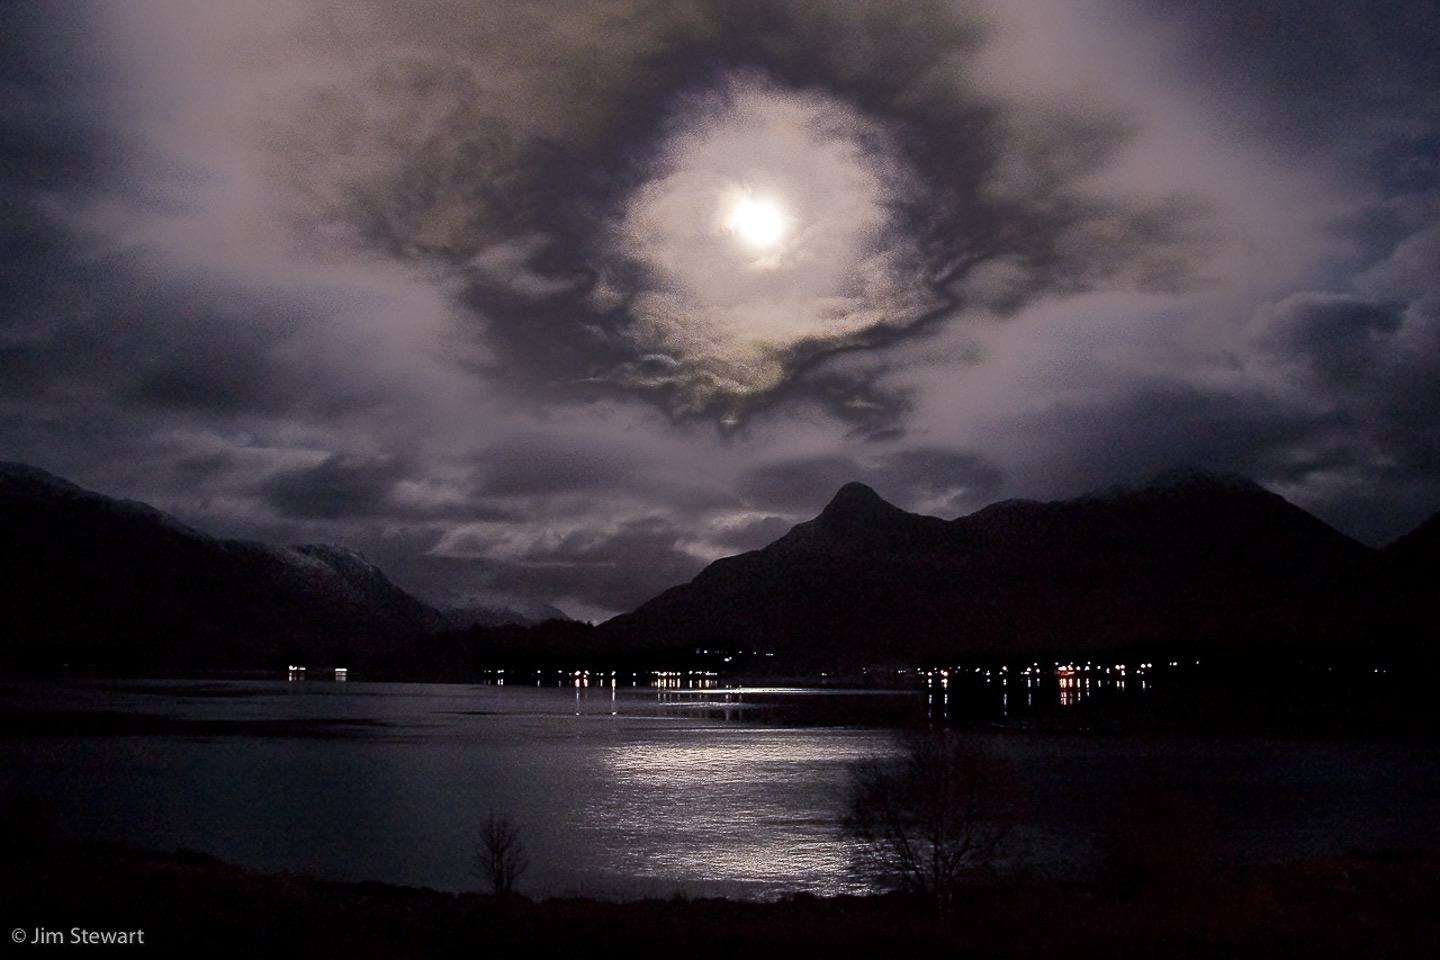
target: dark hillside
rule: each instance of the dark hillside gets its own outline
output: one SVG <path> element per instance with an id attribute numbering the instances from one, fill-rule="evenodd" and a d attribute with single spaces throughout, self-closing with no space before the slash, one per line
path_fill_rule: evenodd
<path id="1" fill-rule="evenodd" d="M 1163 646 L 1216 650 L 1316 651 L 1346 648 L 1365 631 L 1376 554 L 1283 499 L 1242 478 L 1187 471 L 1162 475 L 1149 484 L 1053 503 L 1010 500 L 950 522 L 906 513 L 857 483 L 846 485 L 820 515 L 761 550 L 714 562 L 695 578 L 605 625 L 613 634 L 771 652 L 793 666 L 849 668 L 872 663 L 933 661 L 976 656 L 1071 656 Z"/>
<path id="2" fill-rule="evenodd" d="M 360 556 L 336 547 L 277 548 L 254 542 L 219 540 L 187 527 L 149 506 L 102 497 L 32 468 L 9 464 L 0 467 L 0 563 L 9 572 L 0 583 L 0 604 L 6 624 L 1 665 L 13 671 L 48 671 L 60 668 L 132 671 L 214 668 L 282 668 L 288 662 L 340 663 L 384 648 L 434 623 L 433 610 L 401 590 Z"/>

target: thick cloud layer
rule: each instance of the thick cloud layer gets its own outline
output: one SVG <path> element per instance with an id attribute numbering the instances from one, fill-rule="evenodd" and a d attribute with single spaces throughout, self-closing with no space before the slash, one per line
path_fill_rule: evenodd
<path id="1" fill-rule="evenodd" d="M 1064 496 L 1186 462 L 1244 472 L 1373 544 L 1394 538 L 1440 506 L 1440 102 L 1440 13 L 1421 0 L 1369 11 L 1345 3 L 1185 3 L 1178 0 L 807 2 L 237 0 L 220 6 L 160 0 L 99 3 L 11 2 L 0 15 L 0 451 L 110 493 L 148 500 L 218 534 L 349 543 L 427 595 L 553 601 L 585 617 L 627 609 L 725 554 L 761 545 L 818 510 L 841 483 L 859 478 L 905 507 L 952 517 L 1004 496 Z"/>

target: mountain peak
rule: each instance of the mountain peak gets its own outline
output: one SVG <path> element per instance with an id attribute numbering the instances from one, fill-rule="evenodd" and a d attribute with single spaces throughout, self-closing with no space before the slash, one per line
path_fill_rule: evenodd
<path id="1" fill-rule="evenodd" d="M 1138 485 L 1120 484 L 1083 496 L 1081 500 L 1127 500 L 1138 496 L 1144 498 L 1180 494 L 1267 494 L 1265 488 L 1249 478 L 1239 473 L 1214 471 L 1194 466 L 1180 466 L 1157 473 Z"/>
<path id="2" fill-rule="evenodd" d="M 863 483 L 852 481 L 842 486 L 823 510 L 817 519 L 830 521 L 866 518 L 896 513 L 902 511 L 882 498 L 874 489 Z"/>
<path id="3" fill-rule="evenodd" d="M 1264 492 L 1264 488 L 1251 479 L 1238 473 L 1214 471 L 1194 466 L 1182 466 L 1167 470 L 1155 475 L 1143 485 L 1142 489 L 1161 491 L 1203 489 L 1225 490 L 1232 492 Z"/>
<path id="4" fill-rule="evenodd" d="M 694 578 L 611 623 L 618 635 L 665 642 L 763 647 L 781 661 L 822 669 L 880 663 L 941 663 L 967 657 L 1066 657 L 1162 647 L 1275 651 L 1346 649 L 1371 629 L 1373 560 L 1370 551 L 1247 479 L 1183 469 L 1116 491 L 1054 502 L 1007 501 L 953 522 L 906 512 L 861 483 L 845 484 L 817 518 L 797 525 L 769 547 L 716 561 Z"/>

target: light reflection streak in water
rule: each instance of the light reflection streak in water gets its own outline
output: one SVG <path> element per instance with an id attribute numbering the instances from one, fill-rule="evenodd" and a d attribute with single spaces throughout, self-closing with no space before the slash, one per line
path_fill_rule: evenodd
<path id="1" fill-rule="evenodd" d="M 574 690 L 531 687 L 525 674 L 501 686 L 195 681 L 12 682 L 0 685 L 0 707 L 14 711 L 101 711 L 204 726 L 204 735 L 163 728 L 157 733 L 0 740 L 0 783 L 28 783 L 54 806 L 56 824 L 70 835 L 163 849 L 192 848 L 268 873 L 283 870 L 339 880 L 372 880 L 453 891 L 474 890 L 470 853 L 477 810 L 511 811 L 524 828 L 533 862 L 521 892 L 538 898 L 558 895 L 665 896 L 679 890 L 695 895 L 758 897 L 841 890 L 848 882 L 836 821 L 848 760 L 892 751 L 889 732 L 857 725 L 877 698 L 775 689 L 711 694 L 633 687 L 581 690 L 582 718 L 573 717 Z M 1237 854 L 1258 860 L 1328 856 L 1338 849 L 1404 850 L 1426 841 L 1416 828 L 1440 822 L 1440 760 L 1432 743 L 1159 736 L 1053 737 L 1039 731 L 1031 735 L 993 734 L 995 743 L 1016 761 L 1029 787 L 1028 825 L 1017 833 L 1017 862 L 1030 869 L 1065 872 L 1091 869 L 1097 826 L 1160 771 L 1171 783 L 1202 790 L 1233 816 Z M 797 704 L 815 705 L 849 701 L 848 725 L 813 727 L 772 718 Z M 723 722 L 702 703 L 737 696 L 746 698 L 742 722 Z M 1059 709 L 1057 677 L 1031 675 L 1039 709 Z M 951 709 L 964 709 L 975 688 L 950 676 Z M 1147 675 L 1127 670 L 1127 696 L 1144 689 Z M 1020 679 L 1010 702 L 1018 712 Z"/>
<path id="2" fill-rule="evenodd" d="M 688 880 L 700 883 L 739 879 L 758 886 L 788 885 L 824 895 L 862 890 L 849 875 L 846 849 L 836 828 L 851 763 L 891 753 L 891 740 L 872 731 L 740 730 L 676 731 L 648 742 L 618 745 L 608 750 L 600 763 L 618 789 L 592 802 L 585 815 L 591 829 L 606 836 L 616 848 L 626 851 L 627 869 L 636 877 Z"/>
<path id="3" fill-rule="evenodd" d="M 1051 665 L 1033 664 L 1022 668 L 963 666 L 919 671 L 925 683 L 929 716 L 942 720 L 982 720 L 1027 722 L 1050 709 L 1072 707 L 1097 697 L 1128 698 L 1147 694 L 1152 688 L 1151 677 L 1155 664 L 1123 664 L 1068 663 Z"/>

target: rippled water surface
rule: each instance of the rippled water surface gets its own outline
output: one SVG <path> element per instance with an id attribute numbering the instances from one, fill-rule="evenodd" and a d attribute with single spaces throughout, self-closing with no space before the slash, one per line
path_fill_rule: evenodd
<path id="1" fill-rule="evenodd" d="M 824 894 L 854 890 L 838 826 L 852 762 L 895 754 L 893 727 L 925 704 L 905 694 L 763 690 L 731 691 L 275 682 L 128 682 L 0 685 L 0 707 L 8 718 L 0 742 L 0 772 L 8 790 L 43 799 L 62 833 L 161 848 L 189 848 L 259 869 L 463 890 L 482 886 L 471 874 L 477 829 L 491 810 L 511 817 L 523 830 L 531 865 L 520 887 L 533 896 L 581 894 L 615 897 L 675 894 L 768 897 L 801 890 Z M 998 733 L 985 736 L 991 748 L 1014 761 L 1029 794 L 1028 816 L 1006 850 L 1011 867 L 1062 872 L 1088 869 L 1104 828 L 1140 799 L 1159 797 L 1162 809 L 1197 812 L 1238 856 L 1284 858 L 1360 849 L 1433 847 L 1440 818 L 1440 756 L 1429 745 L 1178 738 L 1090 738 Z"/>
<path id="2" fill-rule="evenodd" d="M 190 848 L 265 870 L 287 870 L 336 879 L 370 879 L 456 890 L 479 887 L 471 872 L 477 827 L 491 810 L 511 817 L 523 830 L 531 863 L 521 887 L 532 894 L 769 896 L 791 889 L 827 893 L 852 889 L 836 827 L 850 762 L 890 751 L 889 735 L 882 727 L 808 725 L 804 703 L 826 695 L 758 691 L 746 693 L 432 685 L 228 682 L 10 686 L 3 691 L 6 707 L 56 716 L 103 709 L 116 735 L 84 727 L 0 740 L 0 767 L 9 782 L 44 797 L 64 833 L 169 849 Z M 827 708 L 842 702 L 861 720 L 892 694 L 827 697 Z"/>

